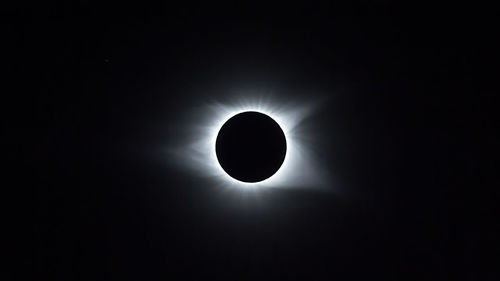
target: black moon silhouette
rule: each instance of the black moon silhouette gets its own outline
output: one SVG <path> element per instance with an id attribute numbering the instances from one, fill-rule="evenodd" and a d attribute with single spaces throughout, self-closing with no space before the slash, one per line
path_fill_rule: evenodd
<path id="1" fill-rule="evenodd" d="M 226 173 L 233 178 L 242 182 L 253 183 L 262 181 L 270 177 L 276 173 L 284 162 L 287 146 L 285 134 L 277 122 L 267 115 L 259 112 L 248 111 L 237 114 L 224 123 L 219 132 L 216 141 L 216 152 L 217 158 L 221 166 Z"/>

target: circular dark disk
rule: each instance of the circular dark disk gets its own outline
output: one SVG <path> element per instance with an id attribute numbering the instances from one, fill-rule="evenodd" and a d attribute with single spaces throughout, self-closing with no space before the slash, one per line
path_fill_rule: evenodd
<path id="1" fill-rule="evenodd" d="M 231 118 L 223 125 L 218 134 L 216 142 L 216 155 L 221 166 L 228 175 L 240 181 L 252 183 L 262 181 L 270 177 L 278 171 L 284 161 L 287 147 L 285 135 L 279 124 L 270 117 L 262 113 L 250 111 L 239 113 Z"/>

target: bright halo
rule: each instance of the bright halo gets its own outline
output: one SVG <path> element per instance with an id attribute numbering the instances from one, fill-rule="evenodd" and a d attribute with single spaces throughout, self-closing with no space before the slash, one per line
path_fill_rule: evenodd
<path id="1" fill-rule="evenodd" d="M 306 142 L 307 136 L 303 135 L 301 123 L 312 112 L 313 106 L 307 105 L 295 106 L 288 101 L 280 102 L 262 98 L 253 100 L 241 98 L 235 102 L 229 103 L 212 102 L 193 112 L 197 120 L 191 121 L 197 123 L 190 126 L 191 131 L 182 148 L 178 149 L 177 158 L 185 164 L 185 168 L 201 176 L 213 179 L 218 185 L 233 188 L 254 189 L 269 188 L 316 187 L 320 186 L 322 180 L 317 168 L 312 152 Z M 284 132 L 287 144 L 287 149 L 284 161 L 278 171 L 270 177 L 262 181 L 253 183 L 243 182 L 233 178 L 225 172 L 218 161 L 215 148 L 219 131 L 225 122 L 235 115 L 247 111 L 259 112 L 267 115 L 276 121 Z"/>

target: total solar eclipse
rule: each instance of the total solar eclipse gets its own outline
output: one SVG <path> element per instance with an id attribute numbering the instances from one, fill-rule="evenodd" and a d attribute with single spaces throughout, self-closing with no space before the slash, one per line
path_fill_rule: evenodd
<path id="1" fill-rule="evenodd" d="M 287 144 L 285 135 L 279 124 L 269 116 L 260 112 L 246 111 L 235 115 L 225 122 L 218 133 L 216 141 L 216 153 L 218 161 L 223 170 L 230 176 L 239 181 L 250 183 L 254 183 L 262 181 L 274 175 L 280 168 L 284 161 L 287 149 Z"/>

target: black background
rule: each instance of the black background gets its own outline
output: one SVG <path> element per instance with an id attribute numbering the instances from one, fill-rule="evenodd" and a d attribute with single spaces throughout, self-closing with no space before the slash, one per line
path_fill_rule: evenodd
<path id="1" fill-rule="evenodd" d="M 476 7 L 395 5 L 385 1 L 371 1 L 355 7 L 327 3 L 303 6 L 286 3 L 277 5 L 235 4 L 206 5 L 165 3 L 161 5 L 68 3 L 7 6 L 2 20 L 7 30 L 5 40 L 10 89 L 3 99 L 4 124 L 13 131 L 3 138 L 15 159 L 16 178 L 21 190 L 33 190 L 34 205 L 28 221 L 14 220 L 19 225 L 34 221 L 34 229 L 14 235 L 35 242 L 26 255 L 16 250 L 10 253 L 41 280 L 259 280 L 263 279 L 346 280 L 374 279 L 378 280 L 439 279 L 495 280 L 498 276 L 494 264 L 498 253 L 492 244 L 496 236 L 495 205 L 487 187 L 495 187 L 493 148 L 498 142 L 493 117 L 497 92 L 493 87 L 495 75 L 493 13 Z M 219 192 L 213 181 L 190 176 L 174 165 L 166 165 L 161 150 L 179 141 L 185 120 L 200 117 L 186 108 L 220 99 L 229 88 L 269 88 L 281 95 L 312 101 L 328 96 L 328 101 L 307 119 L 305 127 L 322 138 L 316 140 L 322 167 L 330 172 L 331 188 L 342 192 L 321 192 L 304 189 L 268 191 L 258 202 Z M 12 279 L 21 278 L 22 270 Z"/>

